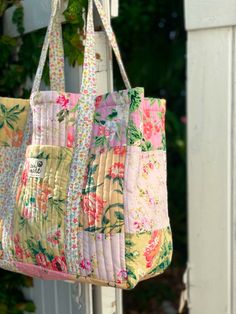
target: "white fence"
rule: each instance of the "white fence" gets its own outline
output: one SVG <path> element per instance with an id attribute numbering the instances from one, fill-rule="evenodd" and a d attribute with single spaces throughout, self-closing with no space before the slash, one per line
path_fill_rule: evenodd
<path id="1" fill-rule="evenodd" d="M 236 132 L 236 113 L 235 109 L 236 101 L 235 67 L 236 53 L 235 37 L 236 13 L 236 0 L 207 0 L 203 1 L 185 0 L 185 8 L 186 26 L 188 33 L 187 53 L 188 67 L 187 76 L 188 148 L 188 203 L 189 235 L 189 305 L 191 314 L 236 314 L 236 287 L 235 283 L 236 257 L 236 243 L 235 239 L 236 223 L 236 194 L 235 190 L 236 176 L 236 152 L 235 148 Z"/>

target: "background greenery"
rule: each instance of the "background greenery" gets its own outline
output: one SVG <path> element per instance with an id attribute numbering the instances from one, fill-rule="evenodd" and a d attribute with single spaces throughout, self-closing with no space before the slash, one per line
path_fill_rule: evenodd
<path id="1" fill-rule="evenodd" d="M 164 274 L 151 280 L 141 283 L 134 291 L 124 292 L 125 313 L 129 314 L 142 313 L 154 313 L 161 314 L 177 308 L 179 295 L 182 288 L 181 280 L 187 257 L 186 240 L 186 184 L 185 127 L 186 121 L 185 110 L 185 34 L 183 20 L 183 0 L 120 0 L 120 11 L 119 18 L 113 20 L 113 25 L 118 39 L 129 76 L 133 86 L 144 86 L 146 95 L 156 97 L 162 97 L 167 99 L 167 139 L 169 207 L 174 240 L 174 253 L 172 265 Z M 0 96 L 28 97 L 30 92 L 25 86 L 28 78 L 32 78 L 35 73 L 44 37 L 45 30 L 40 30 L 32 34 L 23 35 L 24 30 L 23 23 L 24 18 L 22 9 L 18 0 L 0 0 Z M 82 39 L 84 35 L 82 31 L 83 24 L 82 13 L 86 5 L 87 0 L 70 0 L 68 9 L 65 14 L 67 22 L 63 27 L 65 53 L 71 64 L 83 64 L 83 52 Z M 21 291 L 21 286 L 31 284 L 31 280 L 22 276 L 13 274 L 0 270 L 0 314 L 21 314 L 25 309 L 33 311 L 35 306 L 30 302 L 26 302 Z M 5 9 L 13 3 L 17 4 L 13 19 L 21 35 L 17 40 L 2 35 L 2 17 Z M 116 65 L 115 66 L 115 85 L 117 89 L 123 88 Z M 48 67 L 44 73 L 44 81 L 48 83 Z"/>

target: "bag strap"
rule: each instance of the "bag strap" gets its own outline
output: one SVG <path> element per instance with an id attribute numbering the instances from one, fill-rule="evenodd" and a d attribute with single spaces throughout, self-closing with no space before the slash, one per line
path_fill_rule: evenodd
<path id="1" fill-rule="evenodd" d="M 126 88 L 129 89 L 131 88 L 131 85 L 126 72 L 124 65 L 122 61 L 121 55 L 118 44 L 117 43 L 116 37 L 112 28 L 109 20 L 106 14 L 100 1 L 98 0 L 94 0 L 95 4 L 102 22 L 104 27 L 104 29 L 109 40 L 109 42 L 113 50 L 116 57 L 117 63 L 118 63 L 122 78 L 124 82 Z"/>
<path id="2" fill-rule="evenodd" d="M 53 0 L 52 1 L 52 10 L 53 12 L 55 6 L 56 12 L 55 21 L 52 28 L 52 32 L 50 37 L 49 38 L 49 60 L 50 82 L 50 89 L 53 90 L 65 91 L 65 86 L 64 63 L 64 53 L 62 33 L 62 15 L 61 8 L 57 8 L 57 1 Z"/>
<path id="3" fill-rule="evenodd" d="M 52 8 L 49 23 L 43 45 L 38 66 L 32 88 L 32 93 L 39 91 L 42 78 L 43 71 L 46 61 L 48 49 L 50 44 L 49 63 L 50 61 L 50 78 L 51 88 L 54 90 L 58 90 L 65 91 L 64 68 L 64 54 L 62 36 L 61 19 L 60 0 L 52 0 Z"/>
<path id="4" fill-rule="evenodd" d="M 108 38 L 109 43 L 111 46 L 114 52 L 121 74 L 123 80 L 126 88 L 128 89 L 132 88 L 130 83 L 124 66 L 122 60 L 120 52 L 115 35 L 113 31 L 108 18 L 104 10 L 102 5 L 99 0 L 92 0 L 94 1 L 98 11 L 100 17 L 104 27 L 104 29 Z M 94 26 L 91 22 L 87 26 L 86 37 L 84 63 L 84 67 L 93 62 L 92 60 L 91 47 L 87 47 L 87 43 L 91 42 L 91 37 L 95 36 L 94 30 Z M 95 87 L 93 87 L 88 85 L 89 81 L 83 74 L 82 78 L 82 82 L 81 93 L 83 89 L 88 90 L 92 90 L 90 89 Z M 93 11 L 89 12 L 88 13 L 87 21 L 93 19 Z M 92 72 L 92 67 L 88 67 L 86 71 L 84 72 L 85 76 L 90 76 L 90 74 L 86 75 L 88 70 L 89 74 L 91 70 Z M 93 2 L 92 5 L 93 7 Z"/>
<path id="5" fill-rule="evenodd" d="M 50 75 L 51 89 L 56 90 L 65 91 L 64 66 L 64 55 L 62 35 L 61 26 L 61 11 L 59 8 L 60 0 L 52 0 L 52 12 L 49 23 L 43 46 L 40 59 L 33 86 L 32 91 L 33 92 L 39 91 L 44 66 L 46 61 L 47 52 L 50 45 Z M 130 90 L 131 86 L 123 64 L 119 48 L 113 31 L 109 21 L 101 4 L 99 0 L 94 0 L 100 17 L 101 19 L 110 44 L 113 50 L 126 88 Z M 88 82 L 86 78 L 85 78 L 83 83 L 83 76 L 82 79 L 82 84 L 81 91 L 83 90 Z M 90 64 L 91 53 L 87 60 Z M 87 30 L 87 36 L 89 36 L 89 32 L 92 32 Z M 85 64 L 85 58 L 84 56 L 84 66 Z M 86 43 L 85 48 L 86 50 Z"/>

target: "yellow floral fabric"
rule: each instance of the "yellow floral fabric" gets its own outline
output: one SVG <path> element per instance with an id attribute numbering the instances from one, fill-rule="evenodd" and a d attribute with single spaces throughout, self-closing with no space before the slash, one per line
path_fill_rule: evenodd
<path id="1" fill-rule="evenodd" d="M 28 114 L 29 110 L 29 100 L 0 97 L 0 146 L 15 147 L 20 147 L 22 143 L 25 128 Z"/>
<path id="2" fill-rule="evenodd" d="M 25 167 L 22 173 L 21 182 L 18 191 L 16 201 L 17 206 L 14 212 L 14 223 L 13 242 L 15 259 L 19 262 L 23 262 L 40 266 L 57 271 L 65 272 L 67 271 L 64 253 L 64 220 L 69 172 L 70 166 L 72 159 L 72 149 L 62 147 L 33 145 L 27 147 Z"/>

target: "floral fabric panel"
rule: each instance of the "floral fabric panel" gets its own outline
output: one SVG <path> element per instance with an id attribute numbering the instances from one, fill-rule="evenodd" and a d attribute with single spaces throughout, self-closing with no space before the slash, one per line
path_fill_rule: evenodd
<path id="1" fill-rule="evenodd" d="M 171 261 L 172 255 L 172 236 L 170 228 L 166 226 L 166 228 L 157 230 L 153 230 L 149 232 L 146 232 L 134 234 L 126 234 L 125 241 L 126 252 L 125 253 L 127 272 L 127 276 L 129 287 L 130 288 L 134 287 L 138 281 L 152 277 L 161 273 L 168 267 Z"/>
<path id="2" fill-rule="evenodd" d="M 65 93 L 61 93 L 54 91 L 49 91 L 47 92 L 36 92 L 31 95 L 31 105 L 33 113 L 33 129 L 32 144 L 39 145 L 49 145 L 62 146 L 70 148 L 73 147 L 75 138 L 75 121 L 76 115 L 74 109 L 79 99 L 79 94 Z"/>
<path id="3" fill-rule="evenodd" d="M 125 271 L 125 248 L 124 233 L 109 234 L 95 233 L 87 232 L 83 231 L 78 233 L 78 239 L 79 251 L 78 277 L 82 276 L 83 277 L 89 276 L 91 279 L 96 278 L 103 280 L 105 284 L 114 283 L 120 284 L 125 282 L 126 278 Z"/>
<path id="4" fill-rule="evenodd" d="M 133 119 L 130 115 L 130 107 L 132 110 L 136 110 L 138 106 L 137 104 L 141 105 L 141 97 L 143 97 L 143 90 L 138 88 L 133 90 L 128 91 L 128 90 L 107 94 L 103 96 L 97 96 L 95 105 L 96 111 L 94 117 L 93 135 L 92 138 L 91 147 L 96 148 L 97 152 L 114 147 L 127 146 L 127 131 L 130 119 Z M 135 93 L 136 98 L 132 97 Z"/>
<path id="5" fill-rule="evenodd" d="M 22 143 L 25 128 L 28 114 L 29 110 L 29 100 L 18 99 L 8 98 L 4 98 L 0 97 L 0 146 L 15 147 L 20 147 Z"/>
<path id="6" fill-rule="evenodd" d="M 1 231 L 0 238 L 1 246 L 0 250 L 1 252 L 0 267 L 6 269 L 15 271 L 14 265 L 12 264 L 13 258 L 11 250 L 11 238 L 9 234 L 11 230 L 12 220 L 14 208 L 15 196 L 15 187 L 17 186 L 17 182 L 16 178 L 19 166 L 23 160 L 25 147 L 23 141 L 24 130 L 28 130 L 26 122 L 29 110 L 29 100 L 16 99 L 10 98 L 0 98 L 0 213 Z"/>
<path id="7" fill-rule="evenodd" d="M 1 244 L 4 254 L 4 267 L 5 269 L 7 264 L 9 270 L 11 270 L 11 264 L 13 260 L 11 249 L 12 245 L 11 241 L 11 237 L 9 233 L 11 231 L 12 219 L 14 210 L 15 198 L 15 193 L 17 185 L 18 178 L 20 165 L 23 159 L 24 153 L 23 151 L 24 147 L 1 147 L 0 150 L 0 220 L 2 220 L 2 225 Z"/>
<path id="8" fill-rule="evenodd" d="M 165 126 L 166 103 L 167 102 L 163 99 L 145 98 L 143 102 L 143 133 L 146 145 L 144 151 L 149 150 L 166 150 Z"/>
<path id="9" fill-rule="evenodd" d="M 64 229 L 65 231 L 64 222 L 65 208 L 70 165 L 72 160 L 72 149 L 52 146 L 44 146 L 34 145 L 28 146 L 26 154 L 26 160 L 19 187 L 16 200 L 17 206 L 14 213 L 13 236 L 13 252 L 15 260 L 19 262 L 31 263 L 51 270 L 67 273 L 67 268 L 64 250 Z"/>
<path id="10" fill-rule="evenodd" d="M 124 209 L 124 196 L 123 198 L 125 162 L 126 148 L 124 147 L 117 147 L 96 155 L 94 154 L 90 155 L 87 171 L 81 206 L 81 212 L 79 216 L 79 230 L 109 234 L 124 232 L 124 217 L 123 213 Z"/>
<path id="11" fill-rule="evenodd" d="M 128 147 L 125 169 L 125 188 L 124 192 L 125 198 L 125 230 L 129 233 L 140 233 L 152 230 L 162 229 L 169 226 L 169 221 L 167 203 L 166 174 L 166 153 L 160 150 L 144 152 L 134 147 Z"/>

